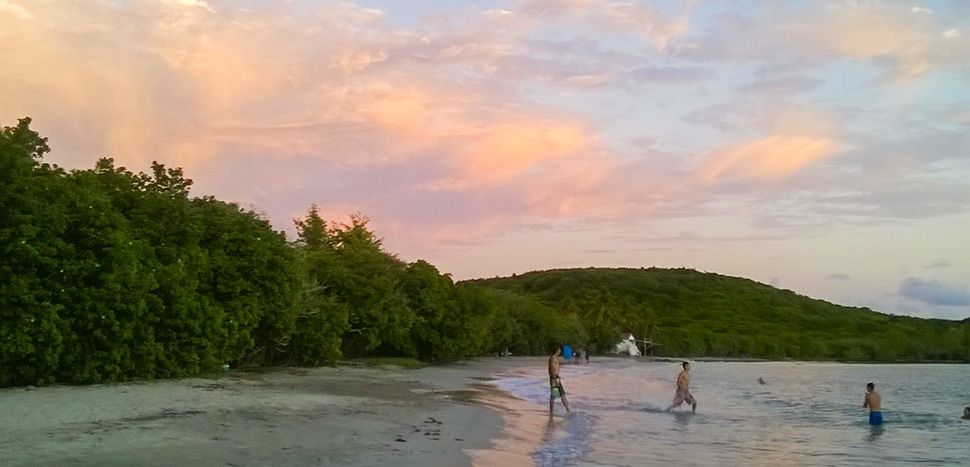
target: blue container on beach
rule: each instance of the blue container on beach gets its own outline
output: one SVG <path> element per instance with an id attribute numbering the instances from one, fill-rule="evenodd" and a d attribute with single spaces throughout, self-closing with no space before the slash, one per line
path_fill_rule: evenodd
<path id="1" fill-rule="evenodd" d="M 564 358 L 567 359 L 572 359 L 573 357 L 573 351 L 570 345 L 563 345 L 562 352 Z"/>

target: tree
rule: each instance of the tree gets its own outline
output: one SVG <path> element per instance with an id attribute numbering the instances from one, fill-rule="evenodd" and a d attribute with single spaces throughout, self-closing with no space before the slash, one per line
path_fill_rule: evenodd
<path id="1" fill-rule="evenodd" d="M 405 265 L 395 257 L 383 251 L 380 240 L 368 227 L 368 219 L 360 215 L 351 215 L 349 224 L 344 224 L 332 229 L 331 235 L 338 260 L 341 265 L 340 275 L 333 278 L 338 297 L 349 306 L 350 313 L 349 320 L 350 328 L 343 336 L 343 352 L 348 355 L 359 356 L 373 354 L 380 346 L 382 355 L 414 356 L 414 349 L 410 339 L 410 329 L 415 316 L 406 306 L 406 300 L 398 287 Z"/>
<path id="2" fill-rule="evenodd" d="M 341 357 L 342 335 L 349 330 L 350 307 L 340 298 L 340 287 L 347 273 L 338 258 L 333 245 L 334 241 L 319 213 L 317 206 L 312 205 L 305 218 L 294 220 L 299 238 L 294 245 L 297 262 L 297 295 L 291 341 L 277 341 L 277 347 L 283 354 L 286 362 L 304 365 L 316 365 L 333 362 Z"/>

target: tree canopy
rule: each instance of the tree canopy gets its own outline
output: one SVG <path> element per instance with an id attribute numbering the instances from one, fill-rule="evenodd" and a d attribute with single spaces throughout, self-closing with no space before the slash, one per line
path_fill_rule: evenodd
<path id="1" fill-rule="evenodd" d="M 259 214 L 210 196 L 193 197 L 192 182 L 182 171 L 153 161 L 148 172 L 133 172 L 105 157 L 90 169 L 68 171 L 42 160 L 51 149 L 26 118 L 0 130 L 0 327 L 0 386 L 60 383 L 85 383 L 194 375 L 228 365 L 321 365 L 352 357 L 390 356 L 437 362 L 495 353 L 542 354 L 563 343 L 609 350 L 622 330 L 658 340 L 670 355 L 857 360 L 968 359 L 968 322 L 907 318 L 838 306 L 746 280 L 680 269 L 594 269 L 543 271 L 507 278 L 458 282 L 426 261 L 405 262 L 386 250 L 364 215 L 352 214 L 346 223 L 324 220 L 315 205 L 294 222 L 297 234 L 291 241 Z"/>

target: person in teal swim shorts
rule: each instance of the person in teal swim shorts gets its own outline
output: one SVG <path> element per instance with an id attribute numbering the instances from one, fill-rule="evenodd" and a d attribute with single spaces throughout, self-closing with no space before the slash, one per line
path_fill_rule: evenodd
<path id="1" fill-rule="evenodd" d="M 550 385 L 549 412 L 551 418 L 554 410 L 554 402 L 556 398 L 560 398 L 567 412 L 571 411 L 565 396 L 565 391 L 560 378 L 560 366 L 559 357 L 561 354 L 561 349 L 556 347 L 549 358 L 548 365 L 548 370 Z"/>

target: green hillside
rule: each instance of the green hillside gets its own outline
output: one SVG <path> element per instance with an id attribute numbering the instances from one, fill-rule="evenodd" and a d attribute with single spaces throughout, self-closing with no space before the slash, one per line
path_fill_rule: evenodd
<path id="1" fill-rule="evenodd" d="M 869 309 L 840 306 L 746 279 L 686 269 L 618 269 L 588 268 L 532 272 L 510 277 L 467 281 L 478 286 L 506 291 L 532 298 L 567 315 L 575 315 L 587 330 L 591 344 L 600 350 L 611 348 L 619 332 L 629 331 L 639 338 L 649 338 L 661 344 L 660 354 L 699 357 L 732 357 L 851 360 L 856 361 L 939 360 L 970 360 L 970 320 L 954 321 L 896 316 L 876 312 Z"/>
<path id="2" fill-rule="evenodd" d="M 290 240 L 257 213 L 209 196 L 192 196 L 192 182 L 180 169 L 153 162 L 149 172 L 133 172 L 103 157 L 91 169 L 67 170 L 44 161 L 50 145 L 23 117 L 16 126 L 0 128 L 0 326 L 0 387 L 62 383 L 78 384 L 189 376 L 237 366 L 330 364 L 344 358 L 393 357 L 439 362 L 509 352 L 518 355 L 542 355 L 564 342 L 608 351 L 622 330 L 659 341 L 667 355 L 862 360 L 968 360 L 968 323 L 898 317 L 821 302 L 747 280 L 685 270 L 646 270 L 594 269 L 537 272 L 510 278 L 458 283 L 424 259 L 406 263 L 386 249 L 363 215 L 351 215 L 348 223 L 324 220 L 314 205 L 295 224 L 297 236 Z"/>

